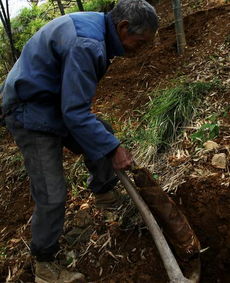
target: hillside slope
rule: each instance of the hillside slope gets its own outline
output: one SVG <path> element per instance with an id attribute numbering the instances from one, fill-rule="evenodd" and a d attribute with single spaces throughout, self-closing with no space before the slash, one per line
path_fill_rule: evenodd
<path id="1" fill-rule="evenodd" d="M 202 282 L 230 282 L 229 272 L 230 264 L 230 193 L 229 189 L 230 177 L 229 173 L 230 137 L 229 86 L 230 4 L 218 7 L 205 7 L 206 10 L 196 12 L 185 17 L 186 36 L 188 45 L 184 56 L 178 57 L 176 53 L 176 42 L 173 23 L 167 26 L 167 22 L 171 22 L 170 17 L 164 24 L 155 43 L 145 48 L 140 56 L 130 59 L 119 58 L 115 60 L 98 88 L 94 111 L 115 120 L 114 127 L 118 127 L 117 120 L 126 124 L 126 119 L 136 117 L 149 99 L 148 93 L 157 89 L 173 86 L 183 80 L 191 81 L 219 79 L 225 87 L 224 93 L 220 90 L 204 98 L 203 111 L 221 113 L 225 110 L 224 116 L 219 115 L 218 120 L 220 131 L 219 137 L 214 141 L 219 145 L 218 149 L 206 152 L 203 148 L 198 150 L 195 143 L 185 137 L 165 155 L 163 164 L 159 164 L 158 173 L 161 184 L 170 191 L 169 182 L 178 183 L 177 190 L 172 196 L 185 213 L 198 236 L 203 248 L 208 248 L 202 255 Z M 68 194 L 67 209 L 64 235 L 62 239 L 62 250 L 59 256 L 63 263 L 73 269 L 77 268 L 86 274 L 89 282 L 155 282 L 164 283 L 169 281 L 152 240 L 134 206 L 128 198 L 122 207 L 115 213 L 103 214 L 95 208 L 93 196 L 84 188 L 86 176 L 82 168 L 82 161 L 66 150 L 64 164 L 70 190 Z M 8 132 L 2 127 L 0 131 L 0 282 L 33 282 L 33 260 L 30 256 L 28 245 L 30 240 L 30 225 L 33 202 L 28 191 L 29 181 L 24 169 L 22 158 Z M 226 165 L 223 169 L 212 166 L 213 154 L 224 153 L 226 158 Z M 159 11 L 169 10 L 169 1 L 162 1 Z"/>

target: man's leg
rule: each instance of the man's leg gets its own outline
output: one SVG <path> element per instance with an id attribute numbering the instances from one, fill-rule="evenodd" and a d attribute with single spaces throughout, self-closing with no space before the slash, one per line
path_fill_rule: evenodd
<path id="1" fill-rule="evenodd" d="M 63 145 L 74 153 L 77 154 L 83 154 L 84 156 L 85 164 L 87 168 L 89 171 L 90 175 L 88 187 L 90 190 L 96 194 L 103 194 L 108 192 L 112 190 L 116 184 L 118 180 L 118 179 L 115 175 L 111 159 L 110 157 L 105 157 L 95 161 L 93 161 L 86 157 L 83 150 L 73 137 L 72 137 L 70 133 L 69 136 L 63 139 Z M 112 127 L 106 122 L 103 120 L 98 118 L 99 121 L 103 123 L 103 124 L 107 130 L 114 134 Z"/>
<path id="2" fill-rule="evenodd" d="M 13 117 L 6 117 L 6 125 L 13 135 L 24 157 L 25 166 L 28 174 L 31 180 L 31 190 L 32 196 L 35 202 L 35 208 L 32 219 L 32 237 L 31 250 L 32 254 L 36 256 L 35 283 L 42 283 L 85 282 L 85 278 L 83 274 L 76 272 L 70 272 L 64 269 L 59 265 L 54 262 L 54 255 L 59 249 L 59 245 L 58 241 L 63 229 L 65 209 L 66 192 L 66 188 L 63 171 L 62 158 L 62 138 L 54 135 L 23 129 L 19 123 L 15 121 Z"/>
<path id="3" fill-rule="evenodd" d="M 44 133 L 27 130 L 21 127 L 19 123 L 14 121 L 14 117 L 10 116 L 6 118 L 7 126 L 13 135 L 24 157 L 25 166 L 28 174 L 31 180 L 31 193 L 35 203 L 35 208 L 32 219 L 32 237 L 31 250 L 32 254 L 36 256 L 39 261 L 49 261 L 53 259 L 53 255 L 57 252 L 59 248 L 58 241 L 63 229 L 66 194 L 66 188 L 63 171 L 62 160 L 62 147 L 61 138 L 51 134 Z"/>

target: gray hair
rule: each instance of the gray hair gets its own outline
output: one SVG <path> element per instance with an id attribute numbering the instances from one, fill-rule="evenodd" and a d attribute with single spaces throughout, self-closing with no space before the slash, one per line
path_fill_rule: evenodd
<path id="1" fill-rule="evenodd" d="M 141 34 L 148 30 L 156 31 L 158 27 L 158 18 L 155 10 L 154 7 L 144 0 L 120 0 L 116 6 L 115 6 L 111 12 L 112 19 L 115 25 L 116 25 L 123 20 L 127 20 L 129 23 L 129 27 L 128 32 L 132 34 Z"/>

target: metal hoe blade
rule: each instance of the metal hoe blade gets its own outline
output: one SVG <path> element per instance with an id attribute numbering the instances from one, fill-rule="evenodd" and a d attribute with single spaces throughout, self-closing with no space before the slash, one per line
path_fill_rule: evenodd
<path id="1" fill-rule="evenodd" d="M 160 255 L 167 273 L 171 283 L 198 283 L 200 274 L 200 269 L 194 271 L 192 278 L 189 279 L 184 276 L 170 248 L 162 232 L 150 210 L 142 198 L 137 191 L 134 185 L 129 178 L 126 173 L 121 171 L 116 171 L 117 175 L 124 186 L 137 207 L 141 214 L 152 236 Z"/>

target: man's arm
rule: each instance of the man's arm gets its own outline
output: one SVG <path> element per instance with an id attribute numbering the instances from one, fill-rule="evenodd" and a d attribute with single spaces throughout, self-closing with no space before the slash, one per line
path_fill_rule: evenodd
<path id="1" fill-rule="evenodd" d="M 96 116 L 91 111 L 91 107 L 92 99 L 95 94 L 98 81 L 97 74 L 101 71 L 101 67 L 105 69 L 105 64 L 102 52 L 98 45 L 90 40 L 79 38 L 66 55 L 63 67 L 62 84 L 62 110 L 64 122 L 77 142 L 81 145 L 88 157 L 93 160 L 96 160 L 101 158 L 119 146 L 120 142 L 108 131 L 105 128 L 101 122 L 97 121 Z"/>

